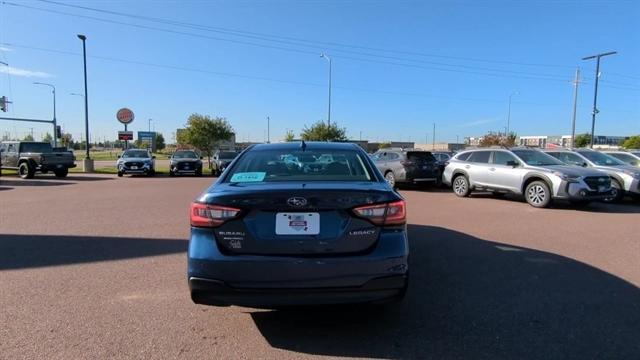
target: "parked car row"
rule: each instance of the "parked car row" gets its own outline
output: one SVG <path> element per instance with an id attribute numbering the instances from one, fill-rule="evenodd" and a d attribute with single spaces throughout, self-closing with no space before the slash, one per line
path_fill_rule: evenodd
<path id="1" fill-rule="evenodd" d="M 553 200 L 560 199 L 582 204 L 594 201 L 620 201 L 626 194 L 640 199 L 640 168 L 624 162 L 608 154 L 588 149 L 557 149 L 541 151 L 529 148 L 485 148 L 462 151 L 450 159 L 444 169 L 443 182 L 451 186 L 456 196 L 467 197 L 473 190 L 489 191 L 498 196 L 510 193 L 522 195 L 529 204 L 535 207 L 548 207 Z"/>
<path id="2" fill-rule="evenodd" d="M 126 174 L 140 174 L 150 176 L 155 175 L 155 157 L 147 149 L 129 149 L 124 151 L 122 155 L 118 157 L 116 164 L 117 172 L 118 176 L 120 177 Z M 197 176 L 202 176 L 203 172 L 203 158 L 195 150 L 178 150 L 172 154 L 169 160 L 169 176 L 189 174 Z M 233 151 L 221 151 L 219 150 L 214 153 L 211 165 L 211 174 L 215 176 L 219 176 L 237 156 L 240 153 Z"/>

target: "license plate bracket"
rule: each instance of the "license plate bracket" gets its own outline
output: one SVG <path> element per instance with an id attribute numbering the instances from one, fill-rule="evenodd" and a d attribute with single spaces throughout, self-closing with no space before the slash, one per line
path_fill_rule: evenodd
<path id="1" fill-rule="evenodd" d="M 318 235 L 320 232 L 320 214 L 307 212 L 305 213 L 298 212 L 294 213 L 276 213 L 275 231 L 276 235 Z"/>

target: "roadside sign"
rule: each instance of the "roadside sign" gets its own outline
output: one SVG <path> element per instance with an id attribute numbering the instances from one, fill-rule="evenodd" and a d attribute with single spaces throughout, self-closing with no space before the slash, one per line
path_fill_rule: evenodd
<path id="1" fill-rule="evenodd" d="M 133 140 L 134 136 L 133 135 L 133 131 L 118 131 L 118 140 L 123 141 Z"/>
<path id="2" fill-rule="evenodd" d="M 152 142 L 154 139 L 156 134 L 155 132 L 143 131 L 138 131 L 138 140 L 143 141 L 147 141 Z"/>
<path id="3" fill-rule="evenodd" d="M 119 109 L 116 115 L 117 120 L 123 124 L 127 125 L 131 123 L 134 119 L 134 115 L 133 111 L 127 108 L 122 108 L 120 109 Z"/>

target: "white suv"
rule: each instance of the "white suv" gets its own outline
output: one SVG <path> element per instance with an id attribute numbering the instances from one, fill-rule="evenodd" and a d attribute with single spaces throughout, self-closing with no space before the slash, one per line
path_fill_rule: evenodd
<path id="1" fill-rule="evenodd" d="M 540 151 L 526 148 L 500 149 L 487 148 L 471 150 L 462 152 L 453 157 L 445 168 L 443 176 L 443 182 L 448 185 L 452 185 L 454 193 L 461 197 L 466 197 L 474 190 L 482 190 L 491 191 L 497 195 L 512 193 L 524 195 L 527 202 L 534 207 L 548 207 L 553 199 L 564 199 L 578 203 L 586 203 L 596 200 L 602 200 L 612 196 L 611 179 L 608 175 L 596 170 L 580 168 L 569 166 L 550 156 Z"/>

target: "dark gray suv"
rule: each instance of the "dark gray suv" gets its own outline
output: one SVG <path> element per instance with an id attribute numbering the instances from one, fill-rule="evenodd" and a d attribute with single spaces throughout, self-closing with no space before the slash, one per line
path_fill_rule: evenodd
<path id="1" fill-rule="evenodd" d="M 375 153 L 372 157 L 378 169 L 392 187 L 402 183 L 409 184 L 422 184 L 427 183 L 440 185 L 443 166 L 429 151 L 409 150 L 383 149 Z"/>

